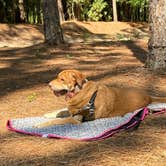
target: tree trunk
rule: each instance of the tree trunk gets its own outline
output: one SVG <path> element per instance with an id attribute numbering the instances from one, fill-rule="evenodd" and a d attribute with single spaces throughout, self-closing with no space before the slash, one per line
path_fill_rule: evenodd
<path id="1" fill-rule="evenodd" d="M 60 22 L 61 24 L 64 20 L 65 21 L 63 9 L 62 0 L 58 0 L 57 3 L 58 1 L 58 10 L 59 12 Z"/>
<path id="2" fill-rule="evenodd" d="M 20 20 L 22 23 L 25 22 L 26 17 L 25 12 L 23 1 L 24 0 L 19 0 L 19 4 L 18 4 L 20 12 Z"/>
<path id="3" fill-rule="evenodd" d="M 71 14 L 72 12 L 71 16 L 73 17 L 70 17 L 74 20 L 76 20 L 75 15 L 74 9 L 75 3 L 73 1 L 71 7 Z"/>
<path id="4" fill-rule="evenodd" d="M 74 7 L 75 19 L 79 21 L 81 21 L 81 4 L 79 3 L 75 3 Z"/>
<path id="5" fill-rule="evenodd" d="M 166 1 L 164 0 L 159 0 L 161 1 L 155 0 L 150 0 L 150 10 L 149 15 L 150 27 L 151 37 L 150 37 L 148 45 L 149 51 L 148 57 L 146 62 L 146 66 L 153 70 L 157 70 L 164 69 L 166 68 Z"/>
<path id="6" fill-rule="evenodd" d="M 116 0 L 112 0 L 113 10 L 113 21 L 118 21 L 117 15 L 117 11 Z"/>
<path id="7" fill-rule="evenodd" d="M 37 5 L 36 8 L 37 12 L 36 10 L 37 14 L 37 23 L 39 24 L 40 23 L 41 24 L 42 23 L 41 16 L 41 1 L 38 1 L 36 5 Z"/>
<path id="8" fill-rule="evenodd" d="M 57 0 L 43 0 L 43 13 L 44 27 L 44 31 L 45 41 L 52 45 L 57 44 L 64 43 L 62 30 L 60 25 L 59 14 L 58 9 Z"/>

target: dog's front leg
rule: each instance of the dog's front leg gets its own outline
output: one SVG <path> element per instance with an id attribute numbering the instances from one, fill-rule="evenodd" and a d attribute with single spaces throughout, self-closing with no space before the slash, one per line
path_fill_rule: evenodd
<path id="1" fill-rule="evenodd" d="M 70 115 L 70 111 L 69 113 L 68 108 L 62 108 L 64 109 L 60 109 L 50 113 L 44 114 L 44 117 L 49 118 L 60 118 L 69 117 Z"/>
<path id="2" fill-rule="evenodd" d="M 52 126 L 57 125 L 72 124 L 80 124 L 82 122 L 82 118 L 80 117 L 76 117 L 78 116 L 74 117 L 70 116 L 71 117 L 61 118 L 51 119 L 50 121 L 38 124 L 39 125 L 33 126 L 36 128 L 40 128 Z"/>

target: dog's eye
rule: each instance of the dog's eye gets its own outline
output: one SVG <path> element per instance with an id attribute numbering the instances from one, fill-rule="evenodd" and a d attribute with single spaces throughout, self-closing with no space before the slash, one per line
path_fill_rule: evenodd
<path id="1" fill-rule="evenodd" d="M 62 79 L 61 77 L 61 81 L 64 81 L 63 77 Z"/>

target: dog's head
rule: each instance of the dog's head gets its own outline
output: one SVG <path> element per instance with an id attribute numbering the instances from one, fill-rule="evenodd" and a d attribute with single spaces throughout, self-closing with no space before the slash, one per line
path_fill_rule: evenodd
<path id="1" fill-rule="evenodd" d="M 51 88 L 56 96 L 60 96 L 63 95 L 68 94 L 69 97 L 71 97 L 76 93 L 82 88 L 82 86 L 86 80 L 85 76 L 80 72 L 76 70 L 65 70 L 61 72 L 60 72 L 57 77 L 58 78 L 56 78 L 49 83 L 50 88 Z"/>

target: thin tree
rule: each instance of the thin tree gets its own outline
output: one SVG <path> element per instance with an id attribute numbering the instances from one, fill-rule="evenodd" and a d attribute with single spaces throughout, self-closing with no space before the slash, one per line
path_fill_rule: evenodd
<path id="1" fill-rule="evenodd" d="M 148 45 L 149 51 L 148 57 L 146 62 L 146 66 L 153 70 L 155 70 L 166 69 L 166 1 L 164 0 L 158 0 L 160 1 L 154 0 L 150 0 L 150 4 L 149 9 L 150 7 L 149 17 L 150 27 L 151 37 L 150 37 Z"/>
<path id="2" fill-rule="evenodd" d="M 37 19 L 37 23 L 42 23 L 41 14 L 41 0 L 38 0 L 36 4 L 36 9 Z"/>
<path id="3" fill-rule="evenodd" d="M 22 23 L 25 22 L 26 14 L 25 16 L 25 11 L 24 7 L 23 0 L 19 0 L 18 3 L 20 4 L 18 4 L 20 12 L 20 20 Z"/>
<path id="4" fill-rule="evenodd" d="M 44 31 L 45 41 L 50 44 L 52 45 L 57 44 L 55 45 L 59 44 L 64 43 L 63 35 L 62 30 L 60 24 L 60 22 L 58 8 L 57 0 L 43 0 L 43 15 L 44 27 Z"/>
<path id="5" fill-rule="evenodd" d="M 116 0 L 112 0 L 113 12 L 113 21 L 118 21 L 117 15 L 117 11 Z"/>
<path id="6" fill-rule="evenodd" d="M 60 24 L 61 23 L 64 21 L 65 21 L 63 7 L 62 0 L 58 0 L 58 8 L 60 20 Z"/>

